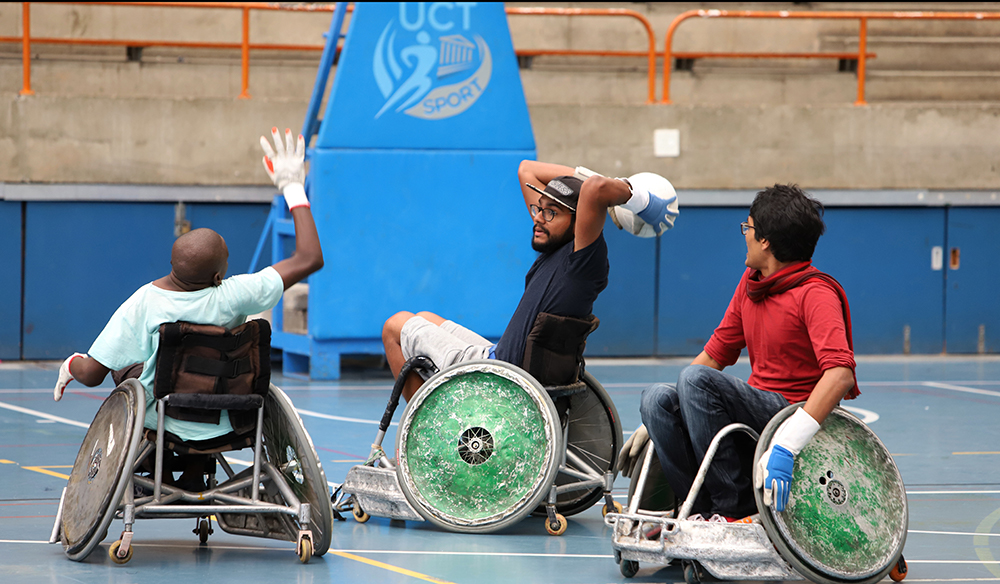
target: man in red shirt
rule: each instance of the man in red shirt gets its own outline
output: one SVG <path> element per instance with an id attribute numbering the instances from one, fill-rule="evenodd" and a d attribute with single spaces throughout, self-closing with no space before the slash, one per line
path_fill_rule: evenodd
<path id="1" fill-rule="evenodd" d="M 765 504 L 774 501 L 776 511 L 782 511 L 788 499 L 794 457 L 805 446 L 840 399 L 857 397 L 848 303 L 842 288 L 834 279 L 811 266 L 811 256 L 824 229 L 821 204 L 793 185 L 776 185 L 758 193 L 742 226 L 747 248 L 746 269 L 721 322 L 701 353 L 680 374 L 676 384 L 656 384 L 643 391 L 640 408 L 643 424 L 623 450 L 624 467 L 639 453 L 645 432 L 652 440 L 667 479 L 678 498 L 684 500 L 715 433 L 730 423 L 745 423 L 759 433 L 776 413 L 791 403 L 806 402 L 776 431 L 771 447 L 759 461 Z M 717 452 L 692 512 L 717 520 L 735 520 L 756 512 L 751 483 L 752 474 L 738 441 L 729 436 Z M 753 372 L 747 382 L 721 371 L 735 363 L 746 346 Z"/>

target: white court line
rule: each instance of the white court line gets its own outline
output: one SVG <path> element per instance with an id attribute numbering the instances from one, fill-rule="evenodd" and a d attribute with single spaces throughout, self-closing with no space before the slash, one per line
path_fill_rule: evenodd
<path id="1" fill-rule="evenodd" d="M 34 410 L 0 402 L 0 408 L 6 409 L 38 417 L 49 420 L 83 428 L 88 429 L 91 425 Z"/>
<path id="2" fill-rule="evenodd" d="M 915 530 L 908 530 L 907 533 L 914 534 L 944 535 L 970 536 L 977 537 L 981 536 L 986 537 L 1000 537 L 1000 534 L 988 533 L 978 533 L 956 532 L 937 531 Z"/>
<path id="3" fill-rule="evenodd" d="M 906 495 L 944 495 L 967 494 L 1000 494 L 1000 491 L 994 490 L 988 490 L 984 491 L 906 491 Z"/>
<path id="4" fill-rule="evenodd" d="M 935 382 L 928 381 L 919 383 L 923 386 L 954 391 L 970 393 L 982 395 L 987 395 L 996 397 L 1000 397 L 1000 392 L 966 387 L 957 385 Z"/>
<path id="5" fill-rule="evenodd" d="M 296 411 L 301 415 L 339 421 L 357 423 L 372 424 L 377 425 L 381 422 L 377 420 L 370 420 L 346 417 L 332 415 L 306 410 L 296 408 Z M 390 425 L 397 425 L 399 424 L 393 421 Z"/>
<path id="6" fill-rule="evenodd" d="M 338 549 L 330 548 L 328 552 L 377 555 L 411 555 L 456 556 L 506 557 L 541 558 L 598 559 L 604 560 L 613 558 L 613 555 L 591 554 L 556 554 L 505 552 L 428 551 L 410 550 L 372 550 Z M 1000 561 L 958 560 L 918 560 L 906 558 L 907 564 L 1000 564 Z M 287 552 L 287 548 L 256 546 L 213 545 L 212 549 L 223 550 L 254 550 Z M 928 582 L 939 581 L 998 581 L 1000 578 L 954 578 L 945 580 L 933 579 L 911 580 Z M 0 540 L 0 544 L 37 544 L 50 545 L 48 541 L 42 540 Z M 137 547 L 155 547 L 166 548 L 193 547 L 188 545 L 139 543 L 133 543 Z"/>

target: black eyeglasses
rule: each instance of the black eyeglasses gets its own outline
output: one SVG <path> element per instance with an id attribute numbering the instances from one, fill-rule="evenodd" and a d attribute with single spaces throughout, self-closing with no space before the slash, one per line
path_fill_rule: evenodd
<path id="1" fill-rule="evenodd" d="M 741 234 L 746 235 L 749 229 L 755 229 L 755 226 L 751 225 L 746 222 L 743 222 L 739 225 L 741 225 Z"/>
<path id="2" fill-rule="evenodd" d="M 536 205 L 532 204 L 529 208 L 530 213 L 533 218 L 537 216 L 540 212 L 545 222 L 550 222 L 554 220 L 558 213 L 555 209 L 549 208 L 542 208 Z"/>

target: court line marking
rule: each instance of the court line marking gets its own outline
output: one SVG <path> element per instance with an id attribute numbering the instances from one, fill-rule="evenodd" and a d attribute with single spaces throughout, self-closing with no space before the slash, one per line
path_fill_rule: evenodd
<path id="1" fill-rule="evenodd" d="M 389 555 L 417 555 L 507 557 L 554 558 L 581 559 L 612 559 L 613 555 L 583 554 L 562 554 L 486 552 L 437 551 L 401 550 L 337 550 L 331 549 L 327 552 L 346 557 L 356 554 Z M 943 565 L 954 564 L 1000 564 L 1000 560 L 987 562 L 972 560 L 920 560 L 907 558 L 907 564 L 939 564 Z M 213 545 L 212 549 L 243 550 L 261 550 L 287 552 L 285 548 L 253 546 Z M 998 581 L 1000 578 L 956 578 L 947 580 L 937 579 L 915 579 L 911 581 Z M 48 541 L 42 540 L 16 540 L 0 539 L 0 544 L 37 544 L 50 545 Z M 134 547 L 186 547 L 168 544 L 134 543 Z M 436 579 L 430 579 L 431 582 L 446 583 L 447 581 Z M 366 560 L 359 557 L 358 561 Z"/>
<path id="2" fill-rule="evenodd" d="M 80 422 L 34 410 L 17 406 L 3 402 L 0 402 L 0 408 L 11 410 L 17 412 L 35 416 L 70 425 L 88 429 L 90 425 Z"/>
<path id="3" fill-rule="evenodd" d="M 376 567 L 397 573 L 437 584 L 452 584 L 451 582 L 422 574 L 414 571 L 369 559 L 346 552 L 340 551 L 329 550 L 328 553 Z"/>
<path id="4" fill-rule="evenodd" d="M 934 531 L 918 530 L 908 530 L 907 533 L 918 534 L 941 535 L 947 535 L 970 536 L 976 537 L 980 536 L 991 537 L 1000 537 L 1000 533 L 995 534 L 993 533 L 982 533 L 960 532 Z"/>
<path id="5" fill-rule="evenodd" d="M 67 467 L 63 465 L 57 466 L 21 466 L 20 468 L 27 470 L 36 472 L 67 480 L 70 478 L 69 475 L 47 470 L 50 468 L 72 468 L 72 466 Z"/>
<path id="6" fill-rule="evenodd" d="M 972 388 L 952 384 L 928 381 L 918 383 L 922 386 L 961 392 L 971 393 L 981 395 L 987 395 L 996 397 L 1000 397 L 1000 392 L 996 391 Z"/>
<path id="7" fill-rule="evenodd" d="M 338 416 L 307 410 L 296 408 L 296 412 L 302 415 L 324 419 L 356 423 L 372 424 L 376 425 L 380 424 L 380 420 L 370 420 L 347 417 Z M 398 426 L 398 422 L 393 422 L 389 425 Z"/>
<path id="8" fill-rule="evenodd" d="M 944 495 L 967 494 L 1000 494 L 1000 491 L 996 490 L 985 490 L 981 491 L 906 491 L 906 495 Z"/>

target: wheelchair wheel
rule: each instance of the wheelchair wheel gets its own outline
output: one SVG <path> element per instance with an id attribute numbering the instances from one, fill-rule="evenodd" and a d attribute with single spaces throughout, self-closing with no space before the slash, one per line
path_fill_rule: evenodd
<path id="1" fill-rule="evenodd" d="M 872 431 L 853 415 L 838 407 L 827 417 L 820 430 L 796 458 L 789 501 L 783 513 L 763 504 L 761 489 L 754 490 L 761 521 L 779 553 L 792 567 L 811 580 L 824 584 L 869 584 L 882 580 L 897 564 L 905 542 L 908 520 L 905 488 L 890 453 Z M 802 404 L 794 404 L 776 414 L 761 433 L 754 460 L 754 470 L 777 429 Z"/>
<path id="2" fill-rule="evenodd" d="M 311 520 L 309 528 L 312 532 L 312 555 L 321 556 L 328 551 L 331 539 L 332 521 L 332 511 L 327 480 L 313 443 L 291 401 L 284 392 L 272 384 L 265 401 L 263 435 L 263 457 L 280 471 L 291 490 L 302 503 L 309 503 L 311 508 Z M 298 519 L 292 519 L 296 531 L 291 534 L 293 542 L 297 540 Z"/>
<path id="3" fill-rule="evenodd" d="M 592 468 L 588 470 L 602 474 L 615 466 L 622 443 L 622 430 L 618 413 L 612 400 L 601 384 L 590 373 L 584 372 L 582 379 L 587 387 L 587 391 L 570 396 L 570 416 L 567 443 L 567 449 L 579 456 Z M 557 496 L 556 511 L 565 516 L 575 515 L 589 508 L 602 499 L 604 491 L 603 487 L 595 487 L 589 490 L 568 491 Z M 581 480 L 559 472 L 556 479 L 557 486 Z M 536 516 L 546 516 L 544 504 L 532 512 Z"/>
<path id="4" fill-rule="evenodd" d="M 129 379 L 125 381 L 106 398 L 92 421 L 77 456 L 67 484 L 63 504 L 63 514 L 60 532 L 65 554 L 73 561 L 83 561 L 104 538 L 128 484 L 133 463 L 141 437 L 145 408 L 145 393 L 138 381 Z"/>
<path id="5" fill-rule="evenodd" d="M 494 531 L 515 523 L 533 510 L 547 494 L 557 468 L 561 432 L 555 408 L 542 387 L 530 376 L 518 367 L 496 360 L 464 362 L 429 378 L 406 406 L 397 434 L 397 471 L 403 492 L 408 501 L 424 518 L 438 526 L 453 531 L 469 533 Z"/>

